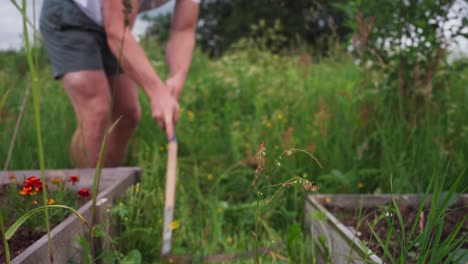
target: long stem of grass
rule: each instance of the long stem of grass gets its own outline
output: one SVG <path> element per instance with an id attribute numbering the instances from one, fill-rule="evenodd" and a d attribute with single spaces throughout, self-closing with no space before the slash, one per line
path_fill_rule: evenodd
<path id="1" fill-rule="evenodd" d="M 40 106 L 40 100 L 39 81 L 33 59 L 33 55 L 29 41 L 27 17 L 26 6 L 26 0 L 22 0 L 22 6 L 21 10 L 23 21 L 23 35 L 28 64 L 32 80 L 33 100 L 34 112 L 34 116 L 38 146 L 39 165 L 40 167 L 42 184 L 43 192 L 42 191 L 43 204 L 46 205 L 48 200 L 45 173 L 44 151 L 42 139 L 41 123 Z M 52 242 L 51 239 L 50 228 L 49 213 L 47 207 L 44 212 L 46 228 L 47 232 L 49 256 L 52 264 L 53 262 Z"/>
<path id="2" fill-rule="evenodd" d="M 254 235 L 255 241 L 255 262 L 256 264 L 260 264 L 259 247 L 259 236 L 260 230 L 259 232 L 260 211 L 259 198 L 257 198 L 256 206 L 255 219 L 255 231 Z"/>
<path id="3" fill-rule="evenodd" d="M 26 23 L 33 29 L 35 37 L 36 37 L 41 40 L 42 40 L 41 34 L 38 31 L 35 26 L 35 22 L 34 24 L 27 16 L 23 16 L 24 19 L 26 19 Z M 22 7 L 14 0 L 10 0 L 10 1 L 15 7 L 18 11 L 22 13 Z M 35 7 L 35 2 L 34 5 Z"/>
<path id="4" fill-rule="evenodd" d="M 16 122 L 13 134 L 8 151 L 7 158 L 5 162 L 3 171 L 6 178 L 6 172 L 8 169 L 9 163 L 10 163 L 15 144 L 16 138 L 18 134 L 19 129 L 24 113 L 27 100 L 29 96 L 31 85 L 29 84 L 28 83 L 25 93 L 18 117 L 17 122 Z"/>
<path id="5" fill-rule="evenodd" d="M 4 248 L 5 259 L 7 264 L 10 264 L 10 254 L 8 242 L 6 238 L 4 226 L 3 215 L 1 211 L 0 213 L 0 230 L 1 228 L 2 237 Z"/>
<path id="6" fill-rule="evenodd" d="M 91 215 L 91 219 L 90 238 L 92 238 L 92 233 L 94 229 L 94 221 L 95 209 L 97 201 L 97 198 L 99 187 L 101 172 L 103 166 L 103 162 L 108 136 L 120 120 L 120 117 L 111 125 L 112 113 L 110 113 L 108 119 L 106 126 L 106 130 L 103 138 L 103 142 L 102 142 L 98 161 L 96 165 L 95 174 L 93 180 L 92 203 Z M 120 62 L 122 57 L 123 51 L 123 46 L 125 41 L 125 37 L 122 39 L 118 59 L 118 63 L 117 71 L 120 67 Z M 115 94 L 115 87 L 112 91 L 112 93 L 110 105 L 110 109 L 113 109 Z M 127 29 L 127 27 L 124 27 L 124 33 L 121 35 L 125 36 L 125 32 Z"/>

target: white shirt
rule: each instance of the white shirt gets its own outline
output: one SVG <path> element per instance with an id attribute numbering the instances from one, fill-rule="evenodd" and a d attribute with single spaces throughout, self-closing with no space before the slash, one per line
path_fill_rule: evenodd
<path id="1" fill-rule="evenodd" d="M 103 26 L 103 12 L 102 1 L 104 0 L 73 0 L 82 11 L 83 12 L 98 25 Z M 170 0 L 151 0 L 157 2 L 155 6 L 159 6 L 169 1 Z M 139 5 L 140 5 L 146 0 L 139 0 Z M 197 3 L 200 3 L 200 0 L 191 0 Z"/>

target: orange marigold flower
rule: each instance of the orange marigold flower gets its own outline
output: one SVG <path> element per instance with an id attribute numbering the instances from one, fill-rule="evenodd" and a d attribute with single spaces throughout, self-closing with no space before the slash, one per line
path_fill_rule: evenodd
<path id="1" fill-rule="evenodd" d="M 18 193 L 21 195 L 34 195 L 40 190 L 36 187 L 31 185 L 27 186 L 24 186 L 22 190 Z"/>
<path id="2" fill-rule="evenodd" d="M 55 200 L 52 198 L 50 198 L 47 203 L 49 205 L 55 204 Z"/>
<path id="3" fill-rule="evenodd" d="M 60 184 L 62 182 L 62 178 L 60 177 L 54 177 L 54 179 L 53 177 L 51 181 L 52 183 L 53 184 L 57 185 Z"/>
<path id="4" fill-rule="evenodd" d="M 16 179 L 16 177 L 14 173 L 10 173 L 9 175 L 9 179 L 13 181 L 17 180 Z"/>
<path id="5" fill-rule="evenodd" d="M 72 182 L 73 184 L 79 182 L 79 176 L 75 175 L 72 175 L 72 177 L 71 175 L 68 181 L 68 182 Z"/>
<path id="6" fill-rule="evenodd" d="M 23 187 L 23 189 L 19 191 L 20 196 L 21 195 L 25 195 L 29 194 L 29 190 L 25 187 Z"/>
<path id="7" fill-rule="evenodd" d="M 35 206 L 36 204 L 37 206 L 38 202 L 37 200 L 33 200 L 32 202 Z"/>
<path id="8" fill-rule="evenodd" d="M 82 189 L 78 190 L 78 195 L 84 197 L 89 197 L 90 195 L 90 193 L 88 189 L 86 188 L 80 188 Z"/>

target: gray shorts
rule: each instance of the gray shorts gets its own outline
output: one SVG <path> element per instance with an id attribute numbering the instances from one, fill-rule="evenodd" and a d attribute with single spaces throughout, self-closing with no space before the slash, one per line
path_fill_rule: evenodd
<path id="1" fill-rule="evenodd" d="M 72 0 L 44 0 L 40 17 L 40 31 L 44 42 L 44 46 L 51 63 L 54 79 L 60 79 L 65 73 L 83 70 L 104 70 L 107 75 L 111 75 L 119 73 L 122 71 L 117 59 L 112 53 L 107 43 L 106 34 L 103 27 L 98 25 L 84 14 Z"/>

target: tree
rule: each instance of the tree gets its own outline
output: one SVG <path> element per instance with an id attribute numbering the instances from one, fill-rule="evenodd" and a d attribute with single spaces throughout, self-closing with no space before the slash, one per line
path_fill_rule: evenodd
<path id="1" fill-rule="evenodd" d="M 339 3 L 345 0 L 338 0 L 329 1 L 321 0 L 257 0 L 253 1 L 247 0 L 207 0 L 202 2 L 197 36 L 198 42 L 202 50 L 213 56 L 218 56 L 228 49 L 235 43 L 246 37 L 255 38 L 257 34 L 265 34 L 260 31 L 275 28 L 275 33 L 282 39 L 270 39 L 266 45 L 274 52 L 289 47 L 299 40 L 315 46 L 322 51 L 326 51 L 331 40 L 340 42 L 351 30 L 345 24 L 343 12 L 333 7 L 334 3 Z M 170 26 L 171 14 L 146 19 L 153 22 L 146 33 L 146 38 L 155 38 L 162 42 L 167 41 Z"/>
<path id="2" fill-rule="evenodd" d="M 282 0 L 258 0 L 254 1 L 246 0 L 218 0 L 216 1 L 204 1 L 201 8 L 201 15 L 200 17 L 201 25 L 198 31 L 199 35 L 199 39 L 202 49 L 212 55 L 218 55 L 228 49 L 236 42 L 242 38 L 248 36 L 252 31 L 252 25 L 257 25 L 262 21 L 266 28 L 273 27 L 279 23 L 281 26 L 281 32 L 276 32 L 286 38 L 286 40 L 282 47 L 287 47 L 296 42 L 298 38 L 307 43 L 327 49 L 330 38 L 334 38 L 337 40 L 343 40 L 345 35 L 350 32 L 350 29 L 344 25 L 344 15 L 341 11 L 333 7 L 334 3 L 344 2 L 341 0 L 328 1 L 312 0 L 296 0 L 292 1 Z"/>

